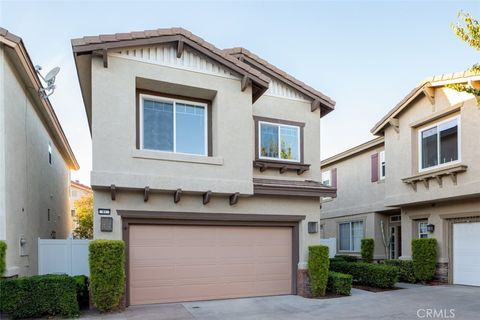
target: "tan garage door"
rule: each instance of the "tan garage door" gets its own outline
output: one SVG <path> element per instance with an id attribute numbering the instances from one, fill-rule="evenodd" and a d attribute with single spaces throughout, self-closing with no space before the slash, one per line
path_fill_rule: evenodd
<path id="1" fill-rule="evenodd" d="M 292 229 L 286 227 L 204 226 L 132 225 L 129 232 L 129 275 L 130 305 L 229 298 L 287 294 L 292 294 Z"/>

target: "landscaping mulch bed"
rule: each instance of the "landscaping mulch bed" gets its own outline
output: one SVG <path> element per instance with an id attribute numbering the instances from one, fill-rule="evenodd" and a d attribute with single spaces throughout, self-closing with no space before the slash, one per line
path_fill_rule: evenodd
<path id="1" fill-rule="evenodd" d="M 334 294 L 336 293 L 326 292 L 325 296 L 321 297 L 317 297 L 313 299 L 331 299 L 336 298 L 347 297 L 349 296 Z"/>
<path id="2" fill-rule="evenodd" d="M 421 284 L 429 286 L 436 286 L 449 284 L 447 282 L 439 280 L 429 280 L 431 281 L 423 282 L 418 282 L 418 284 Z"/>
<path id="3" fill-rule="evenodd" d="M 354 288 L 371 292 L 382 292 L 398 290 L 403 289 L 403 288 L 396 287 L 392 288 L 380 288 L 372 287 L 361 285 L 353 285 L 352 288 Z"/>

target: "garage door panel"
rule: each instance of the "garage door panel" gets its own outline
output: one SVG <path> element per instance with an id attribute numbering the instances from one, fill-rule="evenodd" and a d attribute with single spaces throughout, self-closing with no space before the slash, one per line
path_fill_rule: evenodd
<path id="1" fill-rule="evenodd" d="M 134 226 L 130 226 L 129 264 L 130 304 L 140 304 L 204 300 L 267 295 L 290 294 L 292 281 L 292 229 L 285 227 L 236 227 L 214 226 Z"/>
<path id="2" fill-rule="evenodd" d="M 453 225 L 453 283 L 458 284 L 480 286 L 480 246 L 478 245 L 480 240 L 480 223 L 476 222 L 477 223 L 458 223 Z"/>

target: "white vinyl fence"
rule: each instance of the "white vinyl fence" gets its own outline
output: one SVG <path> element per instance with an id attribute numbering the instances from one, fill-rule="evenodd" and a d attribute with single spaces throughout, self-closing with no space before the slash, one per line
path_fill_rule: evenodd
<path id="1" fill-rule="evenodd" d="M 69 239 L 38 239 L 38 274 L 58 274 L 79 275 L 84 275 L 89 276 L 88 251 L 89 240 Z"/>
<path id="2" fill-rule="evenodd" d="M 328 246 L 329 248 L 329 257 L 332 258 L 336 255 L 336 238 L 329 238 L 325 239 L 320 239 L 320 244 L 323 245 Z"/>

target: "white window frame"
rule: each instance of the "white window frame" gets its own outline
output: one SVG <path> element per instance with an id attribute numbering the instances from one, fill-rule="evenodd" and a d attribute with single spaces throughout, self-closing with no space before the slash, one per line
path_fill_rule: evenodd
<path id="1" fill-rule="evenodd" d="M 301 163 L 300 136 L 300 127 L 298 126 L 279 123 L 275 123 L 266 121 L 258 121 L 258 151 L 257 149 L 259 159 L 268 160 L 280 161 L 284 161 L 296 163 Z M 261 135 L 261 124 L 273 125 L 278 127 L 278 154 L 279 154 L 278 158 L 270 157 L 266 157 L 261 155 L 261 148 L 262 144 Z M 298 160 L 284 159 L 281 158 L 281 132 L 280 127 L 286 127 L 293 128 L 297 130 L 297 150 Z"/>
<path id="2" fill-rule="evenodd" d="M 382 173 L 382 166 L 385 166 L 385 170 L 386 169 L 385 152 L 385 150 L 383 150 L 379 152 L 379 176 L 380 180 L 384 180 L 386 175 Z M 386 174 L 386 170 L 385 171 Z"/>
<path id="3" fill-rule="evenodd" d="M 419 172 L 429 171 L 435 169 L 453 165 L 456 164 L 461 163 L 461 119 L 460 115 L 459 115 L 440 121 L 436 122 L 427 126 L 422 127 L 418 129 L 418 168 Z M 427 130 L 431 129 L 440 125 L 444 123 L 449 122 L 456 119 L 457 121 L 457 145 L 458 159 L 454 161 L 445 163 L 440 165 L 440 133 L 437 129 L 437 157 L 438 163 L 437 165 L 425 168 L 422 168 L 422 133 Z"/>
<path id="4" fill-rule="evenodd" d="M 322 175 L 322 184 L 323 184 L 330 187 L 332 186 L 332 174 L 331 170 L 326 170 L 321 173 Z M 328 175 L 329 179 L 328 177 L 329 184 L 325 184 L 325 182 L 323 181 L 327 180 L 323 178 L 327 175 Z"/>
<path id="5" fill-rule="evenodd" d="M 196 156 L 208 156 L 208 139 L 209 141 L 208 132 L 208 105 L 205 103 L 193 101 L 179 99 L 175 99 L 159 96 L 144 94 L 139 94 L 140 104 L 140 114 L 139 112 L 140 119 L 139 123 L 140 145 L 140 149 L 147 150 L 155 152 L 167 153 L 186 154 Z M 144 100 L 149 100 L 157 102 L 165 102 L 173 104 L 173 151 L 169 151 L 152 149 L 148 149 L 144 148 L 144 134 L 143 130 L 144 124 Z M 176 149 L 176 103 L 181 103 L 203 107 L 205 112 L 204 121 L 204 154 L 177 152 Z"/>
<path id="6" fill-rule="evenodd" d="M 361 222 L 362 224 L 362 239 L 366 238 L 365 237 L 365 224 L 364 220 L 351 220 L 353 221 L 348 221 L 340 222 L 338 225 L 338 246 L 339 252 L 347 252 L 356 253 L 361 251 L 356 251 L 352 248 L 354 247 L 353 242 L 353 224 Z M 340 249 L 340 243 L 341 239 L 340 230 L 340 225 L 342 225 L 343 224 L 350 224 L 350 228 L 349 241 L 350 250 L 344 250 Z"/>
<path id="7" fill-rule="evenodd" d="M 423 221 L 418 221 L 417 226 L 418 224 L 418 238 L 422 238 L 421 235 L 425 234 L 427 239 L 428 237 L 428 221 L 426 220 L 421 220 Z M 426 231 L 422 233 L 421 230 L 421 225 L 424 224 L 425 224 Z"/>

